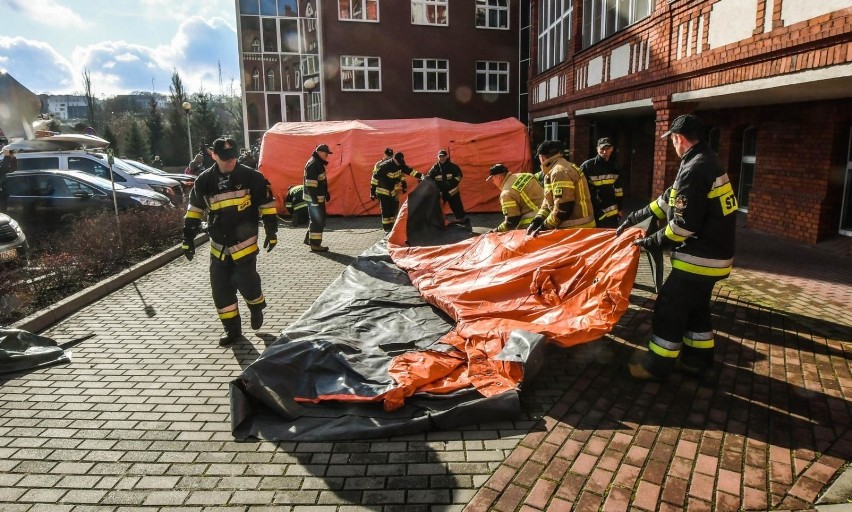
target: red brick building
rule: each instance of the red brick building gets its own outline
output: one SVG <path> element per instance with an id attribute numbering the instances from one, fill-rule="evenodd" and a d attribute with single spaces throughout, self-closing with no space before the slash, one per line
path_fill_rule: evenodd
<path id="1" fill-rule="evenodd" d="M 236 0 L 247 141 L 256 141 L 266 129 L 281 121 L 301 121 L 437 117 L 466 122 L 482 122 L 518 116 L 527 106 L 520 107 L 521 83 L 526 84 L 526 76 L 520 77 L 518 53 L 520 0 Z"/>
<path id="2" fill-rule="evenodd" d="M 628 185 L 628 195 L 645 199 L 658 195 L 673 179 L 680 161 L 667 141 L 659 138 L 676 115 L 694 112 L 708 125 L 708 140 L 725 164 L 750 227 L 812 244 L 837 234 L 852 235 L 852 8 L 847 0 L 532 0 L 532 39 L 529 90 L 530 123 L 534 141 L 554 137 L 568 141 L 573 159 L 579 162 L 594 155 L 594 140 L 604 136 L 613 138 L 618 149 L 617 160 Z"/>

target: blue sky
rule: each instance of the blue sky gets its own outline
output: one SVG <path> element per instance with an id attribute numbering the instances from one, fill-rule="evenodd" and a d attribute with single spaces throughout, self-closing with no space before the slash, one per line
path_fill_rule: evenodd
<path id="1" fill-rule="evenodd" d="M 93 91 L 97 97 L 140 91 L 154 91 L 168 93 L 172 71 L 177 69 L 187 90 L 194 93 L 203 88 L 206 92 L 217 93 L 232 86 L 239 92 L 239 71 L 234 0 L 0 0 L 0 67 L 35 93 L 82 93 L 82 72 L 87 68 L 92 78 Z"/>

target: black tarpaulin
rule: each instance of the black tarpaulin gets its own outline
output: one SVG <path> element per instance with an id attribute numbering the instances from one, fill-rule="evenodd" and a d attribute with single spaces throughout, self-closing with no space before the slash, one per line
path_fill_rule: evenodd
<path id="1" fill-rule="evenodd" d="M 71 362 L 70 353 L 63 349 L 54 340 L 25 331 L 16 329 L 0 329 L 0 374 L 22 372 L 55 364 L 66 364 Z"/>

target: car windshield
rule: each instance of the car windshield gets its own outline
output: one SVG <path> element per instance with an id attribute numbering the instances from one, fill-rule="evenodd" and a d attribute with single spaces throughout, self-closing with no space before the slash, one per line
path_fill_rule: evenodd
<path id="1" fill-rule="evenodd" d="M 111 190 L 112 185 L 109 180 L 88 174 L 83 172 L 75 172 L 71 175 L 80 180 L 104 190 L 105 191 Z M 129 187 L 127 187 L 119 183 L 115 183 L 115 190 L 122 190 Z"/>
<path id="2" fill-rule="evenodd" d="M 114 165 L 128 174 L 133 175 L 138 175 L 143 174 L 145 172 L 129 164 L 123 160 L 119 158 L 114 158 Z"/>
<path id="3" fill-rule="evenodd" d="M 136 161 L 123 159 L 116 159 L 121 161 L 121 163 L 138 171 L 136 174 L 147 173 L 162 175 L 169 174 L 161 170 Z"/>

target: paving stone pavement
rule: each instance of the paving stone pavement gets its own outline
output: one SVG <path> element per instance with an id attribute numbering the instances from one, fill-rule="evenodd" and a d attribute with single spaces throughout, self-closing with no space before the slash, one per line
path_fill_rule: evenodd
<path id="1" fill-rule="evenodd" d="M 220 329 L 210 295 L 204 246 L 195 261 L 177 260 L 89 306 L 45 332 L 61 343 L 91 333 L 96 335 L 75 347 L 73 363 L 0 379 L 0 511 L 234 510 L 318 511 L 587 510 L 669 510 L 808 509 L 852 456 L 850 417 L 852 331 L 848 305 L 852 299 L 851 260 L 784 243 L 771 248 L 775 257 L 765 262 L 767 238 L 739 246 L 736 276 L 718 287 L 714 309 L 718 333 L 719 374 L 704 384 L 676 374 L 667 384 L 637 384 L 624 376 L 623 364 L 648 336 L 653 298 L 647 264 L 643 259 L 629 310 L 608 338 L 567 350 L 550 349 L 547 365 L 522 396 L 524 412 L 514 421 L 472 425 L 448 431 L 369 441 L 316 443 L 235 442 L 230 434 L 228 383 L 313 302 L 353 258 L 382 237 L 378 217 L 331 218 L 325 240 L 335 253 L 311 254 L 301 242 L 304 230 L 282 227 L 278 247 L 259 259 L 268 305 L 265 328 L 229 349 L 215 343 Z M 477 232 L 497 224 L 495 215 L 474 215 Z M 820 263 L 829 265 L 823 277 L 817 276 Z"/>

